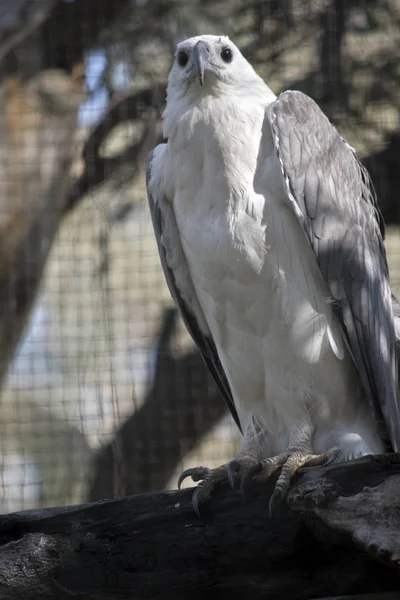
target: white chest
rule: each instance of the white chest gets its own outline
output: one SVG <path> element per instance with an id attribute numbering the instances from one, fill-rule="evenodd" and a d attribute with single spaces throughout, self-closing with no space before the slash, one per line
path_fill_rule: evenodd
<path id="1" fill-rule="evenodd" d="M 217 134 L 218 128 L 195 127 L 186 143 L 173 149 L 171 167 L 174 178 L 173 206 L 183 248 L 193 283 L 205 316 L 216 342 L 226 349 L 228 360 L 234 346 L 241 349 L 246 336 L 256 335 L 247 345 L 247 351 L 275 353 L 276 347 L 286 345 L 281 367 L 288 365 L 293 356 L 310 363 L 318 360 L 327 329 L 327 322 L 332 320 L 331 309 L 326 301 L 327 289 L 322 280 L 313 255 L 298 221 L 287 206 L 275 156 L 271 144 L 271 157 L 265 156 L 265 139 L 262 168 L 257 171 L 263 114 L 261 110 L 259 117 L 232 140 L 221 139 Z M 255 191 L 255 180 L 261 193 Z"/>

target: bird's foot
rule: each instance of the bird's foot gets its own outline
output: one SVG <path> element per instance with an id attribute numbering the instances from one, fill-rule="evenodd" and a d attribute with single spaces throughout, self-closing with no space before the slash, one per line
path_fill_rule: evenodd
<path id="1" fill-rule="evenodd" d="M 258 460 L 250 455 L 240 455 L 230 462 L 213 469 L 201 466 L 187 469 L 180 476 L 178 480 L 178 488 L 180 488 L 182 483 L 188 476 L 195 482 L 200 482 L 193 493 L 192 500 L 193 508 L 199 517 L 200 513 L 199 505 L 208 501 L 217 485 L 224 482 L 229 482 L 233 490 L 238 487 L 242 479 L 243 475 L 253 467 L 258 464 Z"/>
<path id="2" fill-rule="evenodd" d="M 289 488 L 291 480 L 297 471 L 303 467 L 311 467 L 325 465 L 333 463 L 342 451 L 338 448 L 333 448 L 323 453 L 317 455 L 312 453 L 311 448 L 305 448 L 303 444 L 301 447 L 292 446 L 286 451 L 276 456 L 262 460 L 248 470 L 242 479 L 241 486 L 242 495 L 246 498 L 248 489 L 252 480 L 261 483 L 267 481 L 278 469 L 282 469 L 269 502 L 269 511 L 271 516 L 274 514 L 277 503 L 285 498 Z"/>

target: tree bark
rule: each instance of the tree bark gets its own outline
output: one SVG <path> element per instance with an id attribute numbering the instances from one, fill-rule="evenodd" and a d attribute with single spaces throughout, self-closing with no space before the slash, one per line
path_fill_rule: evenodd
<path id="1" fill-rule="evenodd" d="M 198 519 L 191 506 L 191 490 L 142 495 L 78 506 L 17 513 L 0 517 L 0 600 L 62 599 L 67 598 L 94 599 L 204 599 L 208 594 L 213 598 L 259 598 L 296 600 L 356 594 L 355 598 L 396 598 L 400 591 L 398 556 L 400 540 L 399 494 L 400 489 L 400 455 L 382 455 L 322 468 L 314 468 L 297 475 L 289 493 L 288 504 L 282 504 L 280 518 L 270 519 L 268 515 L 268 501 L 274 482 L 262 487 L 254 486 L 252 499 L 244 504 L 239 493 L 221 486 Z"/>

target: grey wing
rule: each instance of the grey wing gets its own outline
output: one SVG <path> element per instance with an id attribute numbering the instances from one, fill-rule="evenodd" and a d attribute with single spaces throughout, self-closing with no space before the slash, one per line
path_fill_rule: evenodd
<path id="1" fill-rule="evenodd" d="M 289 91 L 282 93 L 266 111 L 284 180 L 289 203 L 300 221 L 311 245 L 321 272 L 328 285 L 343 326 L 344 334 L 360 376 L 365 395 L 376 419 L 380 425 L 382 438 L 398 452 L 400 448 L 400 421 L 397 372 L 396 337 L 388 270 L 384 245 L 384 223 L 377 206 L 375 193 L 367 172 L 358 160 L 353 149 L 344 141 L 313 100 L 300 92 Z"/>
<path id="2" fill-rule="evenodd" d="M 236 410 L 231 390 L 218 355 L 217 349 L 197 300 L 186 261 L 180 242 L 179 233 L 172 207 L 164 198 L 154 197 L 149 188 L 151 173 L 153 152 L 151 153 L 147 166 L 146 181 L 149 206 L 158 247 L 161 263 L 169 289 L 184 322 L 190 334 L 200 351 L 207 367 L 218 387 L 238 427 L 242 432 L 239 418 Z M 177 279 L 185 283 L 180 289 Z"/>
<path id="3" fill-rule="evenodd" d="M 395 327 L 396 342 L 397 352 L 397 364 L 398 380 L 400 380 L 400 302 L 392 292 L 392 305 L 394 317 Z"/>

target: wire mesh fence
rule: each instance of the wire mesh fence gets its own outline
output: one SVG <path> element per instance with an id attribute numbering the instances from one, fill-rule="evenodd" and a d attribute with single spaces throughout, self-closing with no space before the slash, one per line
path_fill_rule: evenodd
<path id="1" fill-rule="evenodd" d="M 0 256 L 0 323 L 2 392 L 0 406 L 0 505 L 2 512 L 112 497 L 118 495 L 175 487 L 178 472 L 194 463 L 216 466 L 232 457 L 241 437 L 175 311 L 162 274 L 147 205 L 145 185 L 145 166 L 149 150 L 161 139 L 161 119 L 166 81 L 177 41 L 201 33 L 229 34 L 276 94 L 285 89 L 298 89 L 314 97 L 370 169 L 388 226 L 387 249 L 393 284 L 400 284 L 399 239 L 400 59 L 400 1 L 348 2 L 341 0 L 221 1 L 216 2 L 55 0 L 4 2 L 0 3 Z"/>

